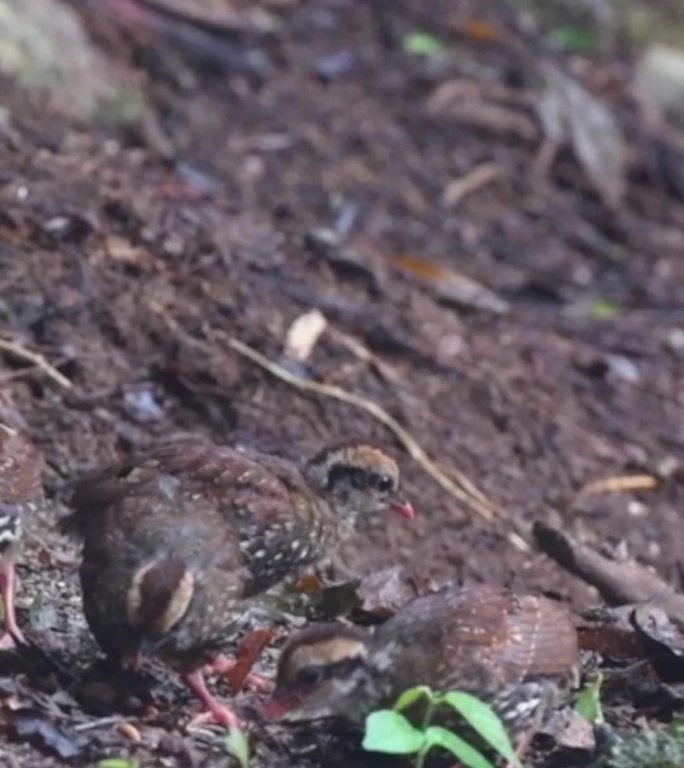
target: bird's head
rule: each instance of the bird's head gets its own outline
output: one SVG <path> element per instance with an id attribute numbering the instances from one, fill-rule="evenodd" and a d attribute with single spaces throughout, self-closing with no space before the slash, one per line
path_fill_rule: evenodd
<path id="1" fill-rule="evenodd" d="M 337 624 L 326 624 L 308 628 L 297 634 L 288 641 L 281 654 L 278 666 L 275 692 L 264 708 L 264 713 L 268 719 L 287 721 L 304 721 L 338 717 L 356 721 L 366 713 L 363 704 L 367 697 L 364 693 L 370 683 L 370 671 L 368 664 L 367 635 L 361 630 Z"/>
<path id="2" fill-rule="evenodd" d="M 309 480 L 320 493 L 329 500 L 331 506 L 340 519 L 352 529 L 359 520 L 391 509 L 405 518 L 412 519 L 416 516 L 413 506 L 400 495 L 400 472 L 396 461 L 379 448 L 363 443 L 349 443 L 323 449 L 307 463 L 305 471 Z"/>

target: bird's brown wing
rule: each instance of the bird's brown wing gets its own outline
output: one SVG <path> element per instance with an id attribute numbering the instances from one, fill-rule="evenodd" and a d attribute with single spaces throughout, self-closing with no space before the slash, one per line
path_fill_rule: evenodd
<path id="1" fill-rule="evenodd" d="M 180 478 L 187 486 L 200 490 L 205 495 L 211 496 L 217 501 L 222 512 L 231 523 L 237 524 L 246 519 L 258 525 L 267 526 L 291 515 L 298 498 L 313 499 L 312 492 L 295 466 L 284 460 L 254 452 L 241 451 L 225 446 L 217 446 L 200 438 L 185 438 L 161 445 L 148 455 L 145 465 L 158 467 L 160 471 Z"/>
<path id="2" fill-rule="evenodd" d="M 517 682 L 536 675 L 566 674 L 576 661 L 577 647 L 576 633 L 567 613 L 562 607 L 542 598 L 516 596 L 498 587 L 479 586 L 465 589 L 451 589 L 417 599 L 379 629 L 375 641 L 378 647 L 395 648 L 394 668 L 401 671 L 397 686 L 427 684 L 439 690 L 473 689 L 485 692 L 504 684 Z"/>
<path id="3" fill-rule="evenodd" d="M 162 470 L 180 478 L 184 488 L 213 499 L 227 523 L 236 531 L 246 563 L 252 575 L 247 592 L 254 593 L 266 589 L 302 566 L 316 560 L 324 547 L 327 533 L 334 530 L 335 521 L 329 509 L 310 488 L 295 465 L 283 459 L 254 452 L 237 450 L 227 447 L 218 447 L 204 441 L 191 439 L 162 446 L 154 452 L 153 458 Z"/>
<path id="4" fill-rule="evenodd" d="M 523 669 L 525 677 L 548 676 L 564 676 L 577 664 L 578 654 L 578 639 L 576 624 L 570 611 L 560 603 L 543 597 L 524 596 L 518 598 L 516 607 L 508 614 L 509 633 L 514 639 L 518 636 L 529 639 L 529 653 L 525 656 Z M 506 645 L 504 659 L 511 653 L 516 644 L 510 640 Z"/>

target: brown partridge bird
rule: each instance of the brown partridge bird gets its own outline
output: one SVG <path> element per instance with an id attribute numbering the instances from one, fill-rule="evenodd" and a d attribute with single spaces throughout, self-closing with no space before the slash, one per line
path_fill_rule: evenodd
<path id="1" fill-rule="evenodd" d="M 451 588 L 414 600 L 372 634 L 343 625 L 319 625 L 304 630 L 287 643 L 279 659 L 276 691 L 264 709 L 268 717 L 292 721 L 338 717 L 361 723 L 367 714 L 380 707 L 392 706 L 402 692 L 417 685 L 426 685 L 439 692 L 466 691 L 490 703 L 514 731 L 526 722 L 557 683 L 570 676 L 577 662 L 578 646 L 577 635 L 571 614 L 561 605 L 543 597 L 519 596 L 499 587 L 479 586 L 468 588 Z"/>
<path id="2" fill-rule="evenodd" d="M 5 425 L 0 424 L 0 595 L 3 605 L 3 626 L 0 635 L 0 648 L 12 648 L 16 642 L 26 642 L 17 624 L 14 607 L 15 583 L 14 551 L 21 532 L 21 517 L 42 494 L 42 453 L 25 436 Z"/>
<path id="3" fill-rule="evenodd" d="M 291 462 L 268 455 L 220 447 L 198 438 L 185 438 L 167 443 L 141 457 L 82 481 L 74 493 L 71 523 L 85 539 L 81 572 L 85 616 L 100 646 L 112 657 L 127 661 L 142 653 L 155 653 L 180 671 L 185 682 L 203 703 L 214 720 L 226 724 L 235 723 L 235 716 L 211 696 L 205 684 L 201 668 L 234 642 L 237 622 L 251 598 L 323 557 L 354 530 L 358 520 L 392 507 L 409 516 L 413 508 L 398 498 L 399 472 L 396 463 L 378 449 L 365 445 L 344 445 L 323 450 L 300 470 Z"/>

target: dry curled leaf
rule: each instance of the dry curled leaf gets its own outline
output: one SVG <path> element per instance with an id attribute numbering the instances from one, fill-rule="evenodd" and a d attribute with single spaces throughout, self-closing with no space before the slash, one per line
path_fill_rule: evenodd
<path id="1" fill-rule="evenodd" d="M 473 18 L 460 22 L 456 22 L 454 26 L 457 32 L 462 35 L 475 42 L 482 43 L 489 43 L 500 42 L 502 39 L 502 31 L 486 20 L 482 19 Z"/>
<path id="2" fill-rule="evenodd" d="M 443 302 L 486 311 L 496 314 L 504 314 L 508 312 L 510 306 L 495 293 L 471 278 L 464 275 L 452 268 L 445 267 L 435 262 L 419 257 L 406 255 L 398 258 L 395 263 L 403 271 L 419 279 L 427 285 L 435 297 Z"/>
<path id="3" fill-rule="evenodd" d="M 541 81 L 541 88 L 537 103 L 537 110 L 546 135 L 556 143 L 570 145 L 583 169 L 607 204 L 617 206 L 625 194 L 625 178 L 626 152 L 624 139 L 610 110 L 557 65 L 549 60 L 543 60 L 536 65 Z"/>

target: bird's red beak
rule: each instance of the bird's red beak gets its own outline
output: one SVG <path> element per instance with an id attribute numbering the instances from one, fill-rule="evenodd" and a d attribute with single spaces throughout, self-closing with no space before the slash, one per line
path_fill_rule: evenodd
<path id="1" fill-rule="evenodd" d="M 416 518 L 416 513 L 414 508 L 410 502 L 402 500 L 391 500 L 389 505 L 392 510 L 401 516 L 407 519 L 412 520 Z"/>
<path id="2" fill-rule="evenodd" d="M 305 695 L 302 691 L 285 691 L 276 691 L 267 701 L 262 704 L 261 711 L 262 717 L 268 720 L 279 720 L 283 718 L 300 704 Z"/>
<path id="3" fill-rule="evenodd" d="M 262 714 L 265 719 L 270 720 L 278 720 L 287 712 L 289 708 L 286 703 L 275 698 L 271 698 L 262 705 Z"/>

